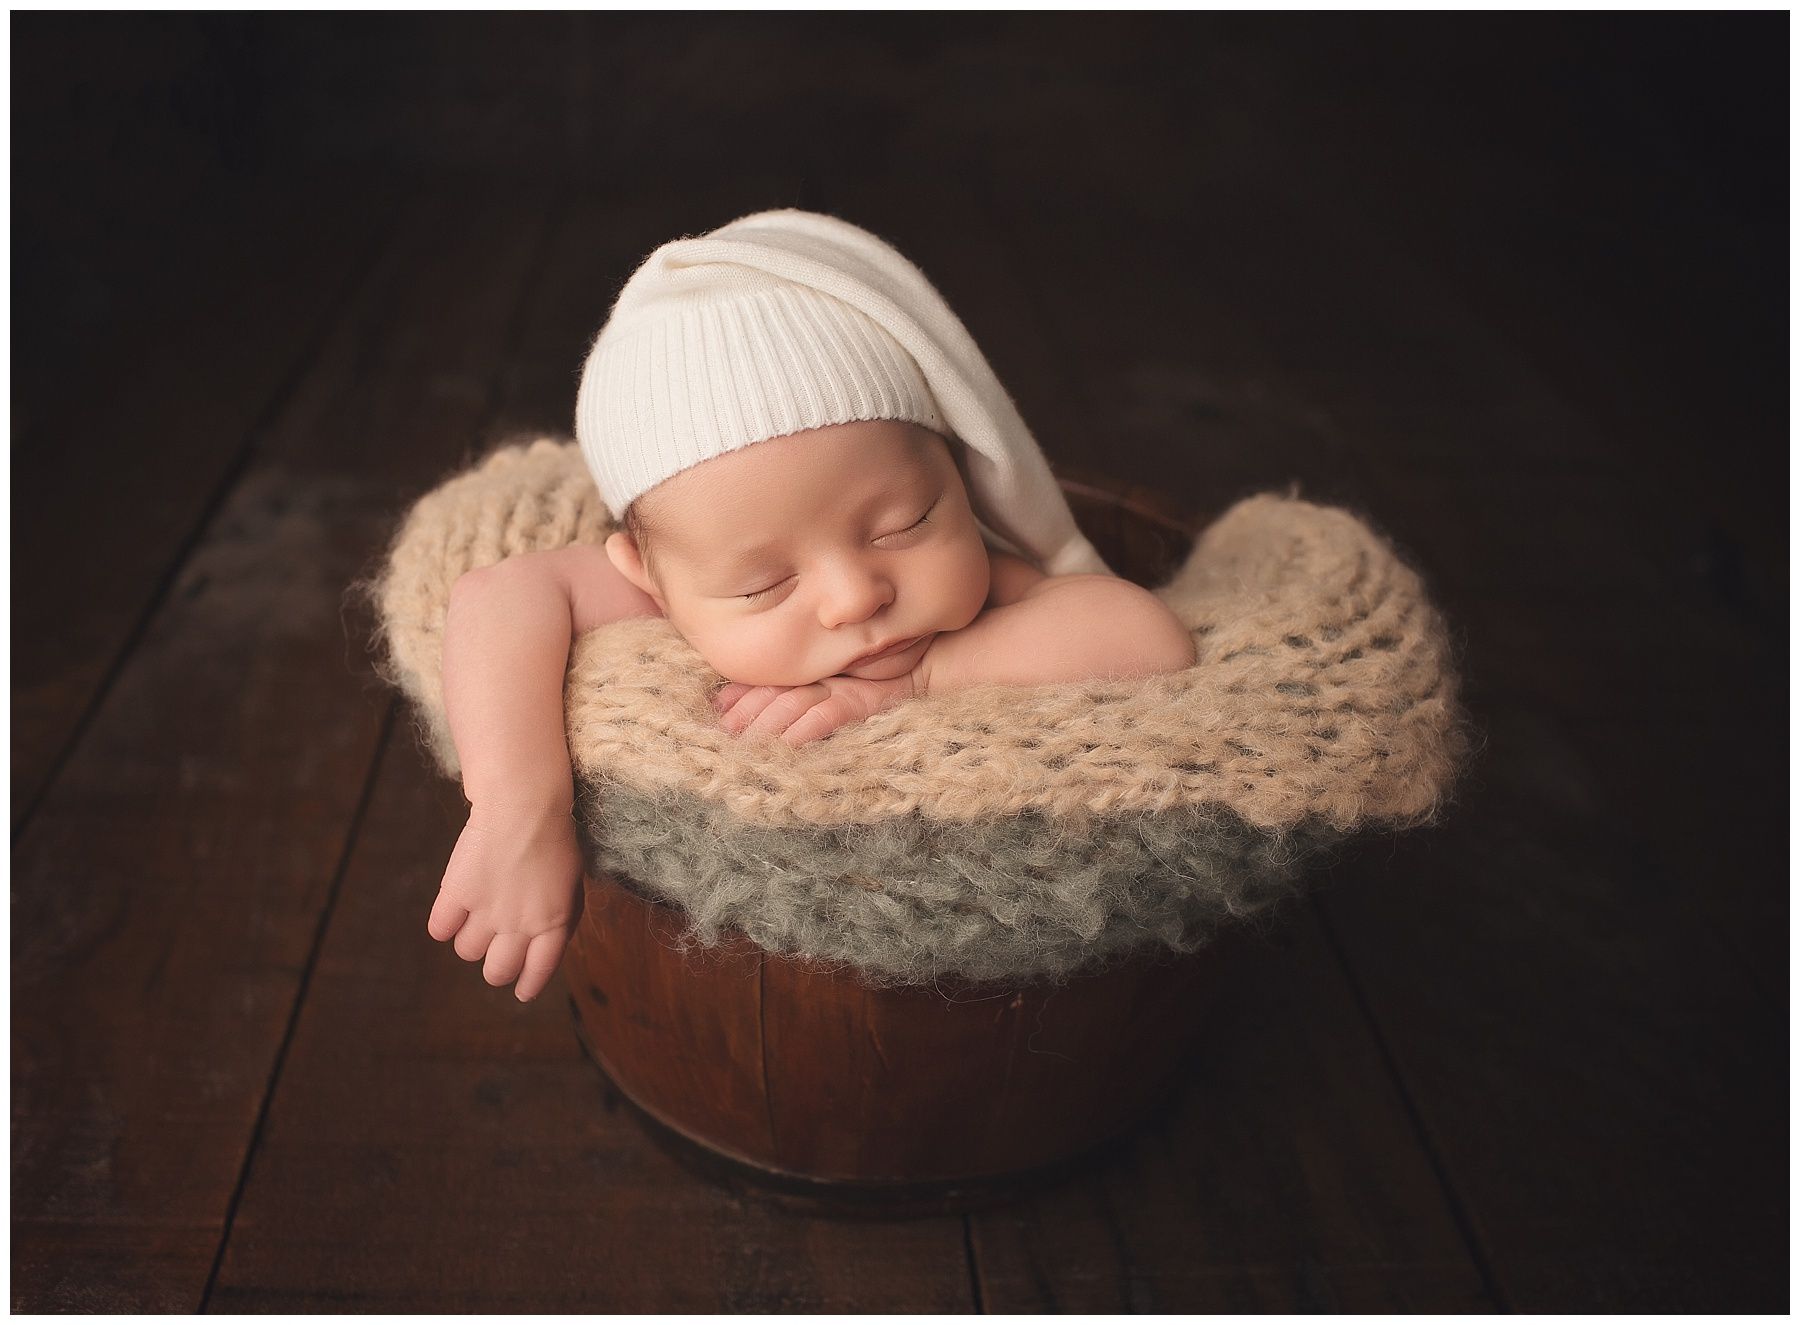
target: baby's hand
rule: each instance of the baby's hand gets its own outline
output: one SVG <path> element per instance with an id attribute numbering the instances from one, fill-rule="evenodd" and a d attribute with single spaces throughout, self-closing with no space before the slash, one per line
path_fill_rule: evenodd
<path id="1" fill-rule="evenodd" d="M 834 675 L 814 684 L 796 687 L 728 685 L 714 697 L 714 706 L 722 714 L 721 727 L 735 734 L 757 732 L 779 736 L 791 746 L 824 737 L 841 726 L 860 721 L 915 695 L 913 673 L 888 680 L 873 680 Z"/>
<path id="2" fill-rule="evenodd" d="M 517 979 L 515 997 L 527 1003 L 542 991 L 558 967 L 567 939 L 583 865 L 570 810 L 522 812 L 507 809 L 491 810 L 475 805 L 452 853 L 427 930 L 438 941 L 455 939 L 454 950 L 466 961 L 485 959 L 484 977 L 490 985 L 503 986 Z"/>

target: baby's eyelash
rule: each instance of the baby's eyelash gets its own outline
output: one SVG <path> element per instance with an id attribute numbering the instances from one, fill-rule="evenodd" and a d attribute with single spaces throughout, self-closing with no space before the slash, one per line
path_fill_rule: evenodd
<path id="1" fill-rule="evenodd" d="M 929 523 L 931 515 L 938 503 L 935 499 L 932 504 L 922 516 L 915 523 L 904 530 L 897 532 L 902 533 L 910 532 Z"/>
<path id="2" fill-rule="evenodd" d="M 761 590 L 738 596 L 744 601 L 757 601 L 771 594 L 783 584 L 785 580 Z"/>

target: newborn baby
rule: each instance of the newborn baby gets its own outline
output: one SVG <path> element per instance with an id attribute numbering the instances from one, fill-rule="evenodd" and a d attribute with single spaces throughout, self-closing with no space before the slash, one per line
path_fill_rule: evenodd
<path id="1" fill-rule="evenodd" d="M 627 616 L 664 615 L 726 684 L 714 697 L 721 727 L 741 738 L 800 745 L 901 702 L 978 684 L 1038 684 L 1175 671 L 1194 665 L 1193 638 L 1154 594 L 1109 574 L 1074 526 L 1045 463 L 1002 392 L 950 430 L 936 393 L 956 399 L 987 365 L 922 276 L 905 295 L 913 310 L 872 302 L 886 325 L 806 299 L 803 281 L 746 286 L 741 269 L 766 259 L 740 245 L 712 288 L 688 280 L 699 239 L 659 249 L 626 287 L 590 357 L 577 406 L 577 432 L 599 488 L 623 527 L 604 543 L 512 557 L 455 582 L 444 629 L 442 693 L 471 808 L 428 921 L 429 932 L 527 1002 L 547 986 L 565 947 L 581 875 L 562 699 L 572 639 Z M 746 218 L 734 227 L 778 217 L 775 242 L 800 237 L 834 260 L 833 289 L 858 293 L 845 271 L 895 289 L 891 272 L 856 265 L 870 256 L 896 271 L 903 258 L 840 220 L 785 211 Z M 986 536 L 976 500 L 986 495 L 986 516 L 1053 565 L 1095 568 L 1051 573 Z M 920 356 L 947 342 L 963 354 L 930 380 L 905 346 L 935 317 Z M 693 386 L 684 410 L 671 404 L 669 382 Z M 687 334 L 649 336 L 674 317 Z"/>

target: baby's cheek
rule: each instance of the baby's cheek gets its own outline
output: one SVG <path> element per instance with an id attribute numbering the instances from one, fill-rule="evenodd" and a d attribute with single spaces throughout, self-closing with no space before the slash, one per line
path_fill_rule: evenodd
<path id="1" fill-rule="evenodd" d="M 683 637 L 711 667 L 727 676 L 731 675 L 730 663 L 733 653 L 731 636 L 705 615 L 687 610 L 678 610 L 669 614 L 669 619 Z"/>
<path id="2" fill-rule="evenodd" d="M 973 622 L 982 612 L 990 591 L 990 566 L 985 547 L 977 542 L 974 553 L 966 551 L 941 570 L 939 581 L 944 591 L 944 614 L 949 623 L 945 629 L 959 629 Z"/>
<path id="3" fill-rule="evenodd" d="M 766 622 L 720 626 L 710 629 L 699 639 L 689 640 L 714 669 L 731 680 L 753 685 L 785 685 L 800 684 L 796 671 L 798 662 L 778 631 L 769 628 Z"/>

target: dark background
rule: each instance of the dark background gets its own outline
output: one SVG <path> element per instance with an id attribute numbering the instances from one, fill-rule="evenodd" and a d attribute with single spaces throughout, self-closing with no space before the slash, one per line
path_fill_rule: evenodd
<path id="1" fill-rule="evenodd" d="M 16 1309 L 1171 1311 L 1237 1309 L 1784 1310 L 1787 1299 L 1786 488 L 1787 20 L 1745 15 L 34 15 L 13 16 L 13 1304 Z M 657 243 L 778 204 L 832 210 L 886 235 L 925 269 L 973 331 L 1053 460 L 1151 484 L 1197 515 L 1286 484 L 1359 511 L 1417 564 L 1454 628 L 1484 751 L 1441 826 L 1350 850 L 1262 944 L 1183 1078 L 1179 1106 L 1085 1176 L 1009 1209 L 880 1226 L 791 1216 L 687 1172 L 647 1141 L 576 1048 L 561 988 L 523 1010 L 423 932 L 463 803 L 419 757 L 407 714 L 373 677 L 350 581 L 369 572 L 408 503 L 495 442 L 568 430 L 581 355 L 626 274 Z"/>

